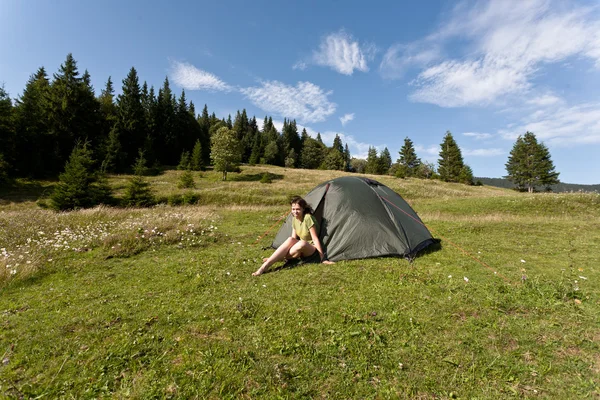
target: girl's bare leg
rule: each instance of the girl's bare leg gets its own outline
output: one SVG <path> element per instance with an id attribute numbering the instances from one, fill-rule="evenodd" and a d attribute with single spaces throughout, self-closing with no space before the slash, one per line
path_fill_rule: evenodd
<path id="1" fill-rule="evenodd" d="M 264 261 L 260 268 L 251 275 L 257 276 L 263 273 L 271 266 L 276 262 L 284 260 L 288 255 L 290 250 L 299 240 L 290 237 L 281 245 L 280 245 L 270 257 Z"/>

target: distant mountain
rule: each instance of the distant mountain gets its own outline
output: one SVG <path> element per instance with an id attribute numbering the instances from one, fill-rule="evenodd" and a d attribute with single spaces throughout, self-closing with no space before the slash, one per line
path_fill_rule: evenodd
<path id="1" fill-rule="evenodd" d="M 600 192 L 600 184 L 588 185 L 579 184 L 559 183 L 559 184 L 551 186 L 553 192 L 576 192 L 580 191 L 587 192 Z M 479 181 L 485 185 L 503 188 L 508 188 L 512 189 L 516 186 L 511 182 L 506 179 L 500 178 L 495 178 L 475 177 L 474 182 Z"/>

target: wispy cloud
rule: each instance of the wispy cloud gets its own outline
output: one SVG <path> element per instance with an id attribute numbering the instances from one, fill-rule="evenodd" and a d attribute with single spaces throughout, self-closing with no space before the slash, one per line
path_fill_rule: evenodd
<path id="1" fill-rule="evenodd" d="M 354 113 L 349 113 L 351 114 L 346 114 L 340 118 L 341 124 L 342 122 L 342 126 L 345 126 L 346 124 L 354 119 Z"/>
<path id="2" fill-rule="evenodd" d="M 176 61 L 172 61 L 171 64 L 170 76 L 174 83 L 185 89 L 192 90 L 221 91 L 228 92 L 234 89 L 215 75 L 197 68 L 189 63 L 184 63 Z"/>
<path id="3" fill-rule="evenodd" d="M 482 140 L 489 139 L 494 136 L 493 135 L 489 133 L 484 133 L 470 132 L 467 132 L 463 133 L 463 135 L 468 137 L 472 137 L 477 140 Z"/>
<path id="4" fill-rule="evenodd" d="M 561 98 L 551 93 L 545 93 L 547 94 L 540 95 L 527 100 L 527 103 L 531 105 L 538 106 L 548 106 L 563 102 Z"/>
<path id="5" fill-rule="evenodd" d="M 529 115 L 522 119 L 521 123 L 498 132 L 506 139 L 513 140 L 529 131 L 533 132 L 539 140 L 543 141 L 547 144 L 553 146 L 566 146 L 580 144 L 600 144 L 600 103 L 590 103 L 569 107 L 561 106 L 549 112 L 537 113 Z"/>
<path id="6" fill-rule="evenodd" d="M 503 155 L 507 154 L 505 150 L 499 148 L 479 149 L 470 149 L 466 148 L 462 150 L 463 155 L 468 156 L 484 157 L 497 156 Z"/>
<path id="7" fill-rule="evenodd" d="M 342 30 L 338 32 L 327 35 L 321 42 L 318 50 L 314 51 L 310 62 L 317 65 L 329 67 L 335 71 L 345 75 L 352 75 L 355 70 L 365 72 L 369 71 L 368 63 L 373 57 L 376 51 L 375 45 L 362 45 L 349 34 Z M 300 62 L 295 65 L 302 66 L 306 66 L 305 62 Z"/>
<path id="8" fill-rule="evenodd" d="M 379 72 L 384 79 L 399 79 L 403 77 L 408 69 L 412 67 L 424 67 L 434 61 L 439 59 L 441 55 L 441 49 L 437 44 L 426 41 L 422 41 L 413 43 L 409 45 L 397 44 L 392 45 L 386 52 L 379 67 Z"/>
<path id="9" fill-rule="evenodd" d="M 261 87 L 252 87 L 239 89 L 252 103 L 263 110 L 280 116 L 297 119 L 301 122 L 319 122 L 324 120 L 335 112 L 337 105 L 329 100 L 328 97 L 333 92 L 326 92 L 318 86 L 309 82 L 299 82 L 296 86 L 292 86 L 276 81 L 266 81 L 261 83 Z"/>
<path id="10" fill-rule="evenodd" d="M 307 67 L 307 63 L 303 61 L 298 61 L 297 63 L 293 65 L 292 69 L 297 70 L 305 70 Z"/>
<path id="11" fill-rule="evenodd" d="M 320 134 L 324 143 L 331 146 L 336 135 L 340 135 L 339 136 L 343 143 L 348 145 L 352 158 L 359 158 L 366 159 L 367 157 L 369 147 L 374 147 L 379 150 L 382 150 L 387 146 L 383 145 L 376 145 L 368 143 L 362 142 L 357 141 L 353 136 L 345 134 L 341 132 L 331 131 L 327 131 Z"/>
<path id="12" fill-rule="evenodd" d="M 438 62 L 422 71 L 411 84 L 416 88 L 410 97 L 412 101 L 431 103 L 446 107 L 457 107 L 471 105 L 488 105 L 506 95 L 527 92 L 532 88 L 532 78 L 544 64 L 560 62 L 572 57 L 588 57 L 600 68 L 600 22 L 595 15 L 592 8 L 573 7 L 566 9 L 565 3 L 548 0 L 493 0 L 476 2 L 466 1 L 459 4 L 443 27 L 425 40 L 448 44 L 457 39 L 468 44 L 464 49 L 465 57 Z"/>

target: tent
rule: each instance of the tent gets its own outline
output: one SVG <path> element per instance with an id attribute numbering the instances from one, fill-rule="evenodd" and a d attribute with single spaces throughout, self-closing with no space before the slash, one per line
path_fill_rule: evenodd
<path id="1" fill-rule="evenodd" d="M 334 261 L 387 256 L 399 256 L 411 259 L 420 251 L 430 245 L 437 242 L 412 208 L 403 200 L 401 196 L 386 186 L 369 178 L 357 176 L 345 176 L 322 183 L 307 194 L 304 198 L 313 209 L 320 228 L 319 237 L 327 253 L 329 260 Z M 292 234 L 292 217 L 290 213 L 274 239 L 272 247 L 277 248 Z"/>

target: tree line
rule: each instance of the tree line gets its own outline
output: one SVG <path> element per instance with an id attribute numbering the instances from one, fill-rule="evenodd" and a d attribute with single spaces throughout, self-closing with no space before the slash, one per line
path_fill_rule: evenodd
<path id="1" fill-rule="evenodd" d="M 420 160 L 410 139 L 406 137 L 394 163 L 387 147 L 380 152 L 370 146 L 366 160 L 352 157 L 348 148 L 337 134 L 331 147 L 325 145 L 319 132 L 314 139 L 304 129 L 300 133 L 295 120 L 285 118 L 281 132 L 277 130 L 271 117 L 265 116 L 260 130 L 255 116 L 249 118 L 245 109 L 225 119 L 209 113 L 207 104 L 198 115 L 193 102 L 187 102 L 184 89 L 178 97 L 171 90 L 167 77 L 158 91 L 144 81 L 141 85 L 136 69 L 132 67 L 122 83 L 121 93 L 117 97 L 110 76 L 99 95 L 95 93 L 88 70 L 81 75 L 72 54 L 68 54 L 65 61 L 50 80 L 44 66 L 31 76 L 22 94 L 13 102 L 4 88 L 0 86 L 0 182 L 16 177 L 40 178 L 55 177 L 64 172 L 69 156 L 78 151 L 85 154 L 87 168 L 100 174 L 138 171 L 140 159 L 145 163 L 146 172 L 177 165 L 182 169 L 199 170 L 211 165 L 226 177 L 227 171 L 235 170 L 237 163 L 278 165 L 293 168 L 342 170 L 361 173 L 393 175 L 399 177 L 415 177 L 473 184 L 473 172 L 463 159 L 460 149 L 449 130 L 441 142 L 438 165 Z M 507 177 L 521 190 L 533 190 L 539 186 L 548 186 L 558 181 L 548 150 L 543 144 L 537 142 L 533 133 L 528 132 L 517 140 L 507 164 Z"/>

